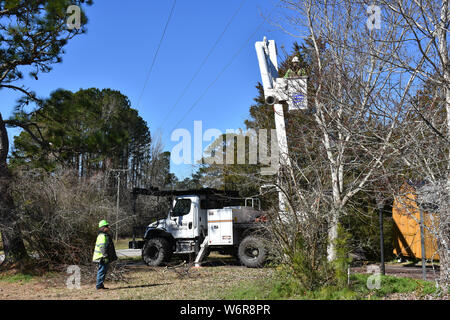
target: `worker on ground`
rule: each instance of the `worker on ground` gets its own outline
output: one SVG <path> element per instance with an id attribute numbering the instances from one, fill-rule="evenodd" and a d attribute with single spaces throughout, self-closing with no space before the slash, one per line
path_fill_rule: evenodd
<path id="1" fill-rule="evenodd" d="M 104 289 L 108 289 L 104 287 L 104 282 L 109 265 L 113 261 L 117 260 L 114 244 L 111 237 L 110 232 L 109 223 L 105 220 L 99 221 L 99 230 L 94 251 L 93 258 L 93 262 L 98 263 L 97 279 L 96 286 L 96 290 Z"/>

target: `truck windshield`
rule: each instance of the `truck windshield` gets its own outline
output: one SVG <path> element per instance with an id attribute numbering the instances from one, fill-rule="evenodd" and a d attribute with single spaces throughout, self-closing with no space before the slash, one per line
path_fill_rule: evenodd
<path id="1" fill-rule="evenodd" d="M 172 216 L 182 216 L 188 214 L 190 211 L 191 204 L 191 200 L 189 199 L 178 199 L 172 211 Z"/>

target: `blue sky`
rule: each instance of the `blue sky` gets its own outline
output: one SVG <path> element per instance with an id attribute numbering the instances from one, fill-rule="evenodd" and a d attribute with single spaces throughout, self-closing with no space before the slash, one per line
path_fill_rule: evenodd
<path id="1" fill-rule="evenodd" d="M 34 90 L 40 97 L 48 97 L 51 92 L 59 88 L 75 91 L 91 87 L 116 89 L 130 98 L 131 104 L 147 122 L 154 136 L 159 129 L 163 135 L 164 150 L 170 151 L 178 143 L 170 140 L 172 130 L 237 52 L 242 49 L 233 62 L 177 127 L 189 130 L 193 136 L 194 120 L 202 120 L 203 131 L 212 128 L 222 130 L 244 128 L 244 121 L 248 116 L 249 107 L 257 93 L 255 87 L 260 77 L 254 42 L 262 40 L 263 36 L 276 41 L 280 53 L 283 44 L 288 50 L 296 40 L 268 22 L 260 25 L 277 4 L 277 0 L 245 0 L 244 5 L 182 100 L 170 114 L 169 120 L 163 121 L 236 10 L 240 7 L 242 0 L 178 0 L 154 67 L 139 104 L 138 103 L 152 60 L 172 5 L 173 0 L 163 1 L 137 0 L 130 1 L 108 0 L 95 0 L 93 6 L 85 8 L 89 20 L 87 34 L 77 37 L 68 43 L 62 63 L 55 65 L 50 73 L 40 75 L 38 81 L 27 77 L 19 83 Z M 3 89 L 0 93 L 0 111 L 4 118 L 10 117 L 19 94 Z M 188 165 L 176 165 L 172 162 L 171 169 L 180 179 L 191 175 L 194 169 Z M 11 142 L 19 130 L 9 129 Z"/>

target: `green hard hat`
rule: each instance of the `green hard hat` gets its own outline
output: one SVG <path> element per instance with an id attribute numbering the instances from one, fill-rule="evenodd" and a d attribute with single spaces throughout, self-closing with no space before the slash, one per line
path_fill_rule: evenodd
<path id="1" fill-rule="evenodd" d="M 109 225 L 107 221 L 105 220 L 101 220 L 99 223 L 99 228 L 106 226 L 108 226 Z"/>

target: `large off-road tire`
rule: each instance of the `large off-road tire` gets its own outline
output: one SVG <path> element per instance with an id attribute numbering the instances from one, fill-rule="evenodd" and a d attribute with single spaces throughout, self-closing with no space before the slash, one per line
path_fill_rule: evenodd
<path id="1" fill-rule="evenodd" d="M 167 239 L 163 238 L 153 238 L 146 241 L 142 250 L 142 256 L 143 260 L 147 265 L 152 266 L 159 266 L 169 261 L 172 255 L 172 251 L 170 243 Z"/>
<path id="2" fill-rule="evenodd" d="M 250 235 L 243 239 L 239 246 L 238 251 L 238 256 L 241 263 L 246 266 L 251 268 L 255 268 L 262 267 L 266 261 L 267 255 L 267 248 L 265 247 L 263 239 L 255 236 Z"/>

